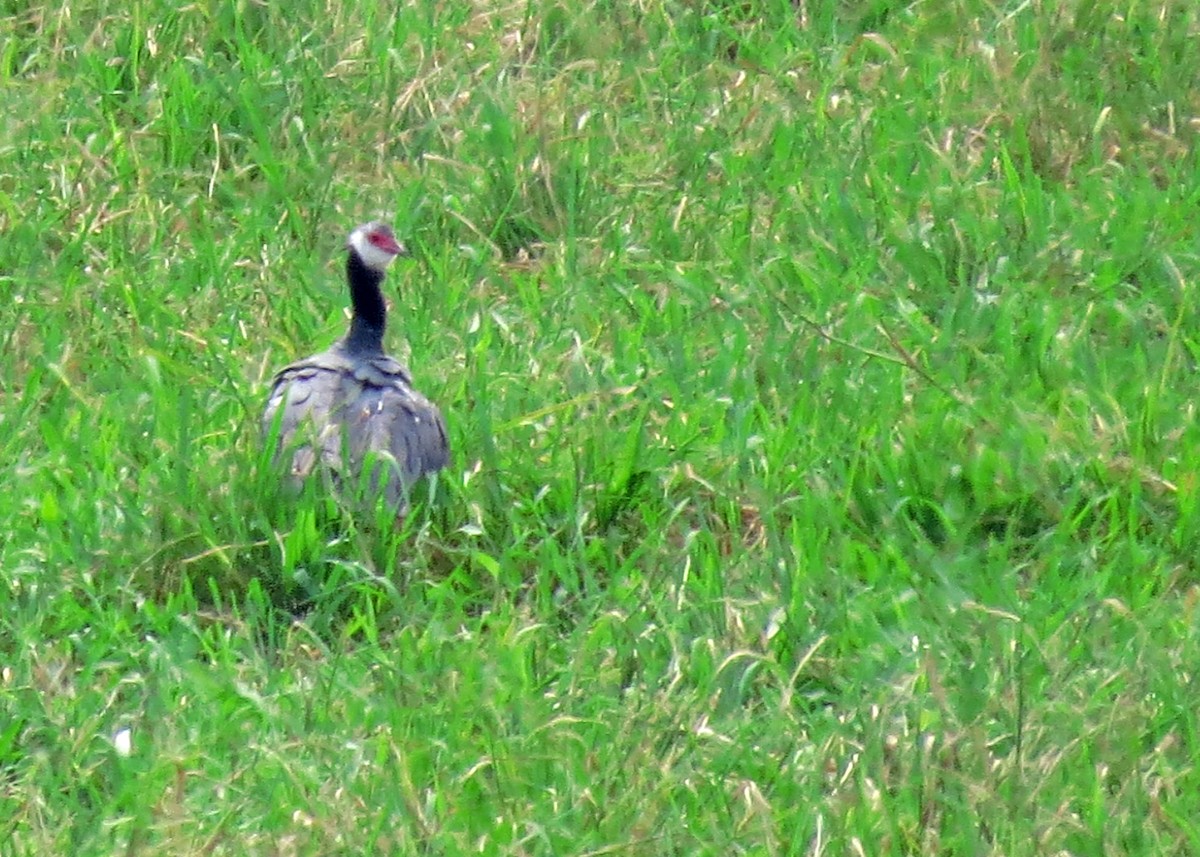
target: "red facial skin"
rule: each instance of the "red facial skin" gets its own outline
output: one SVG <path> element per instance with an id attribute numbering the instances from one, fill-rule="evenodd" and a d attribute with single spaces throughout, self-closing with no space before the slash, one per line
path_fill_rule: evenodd
<path id="1" fill-rule="evenodd" d="M 380 230 L 371 233 L 368 237 L 369 242 L 378 249 L 397 255 L 402 254 L 402 249 L 392 234 Z"/>

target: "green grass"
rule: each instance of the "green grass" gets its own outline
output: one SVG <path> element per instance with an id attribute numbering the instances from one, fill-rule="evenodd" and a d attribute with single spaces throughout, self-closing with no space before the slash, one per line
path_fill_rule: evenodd
<path id="1" fill-rule="evenodd" d="M 1194 406 L 1200 343 L 1200 13 L 1188 2 L 810 2 L 281 4 L 139 1 L 121 11 L 91 2 L 0 8 L 0 601 L 0 840 L 5 854 L 717 854 L 1189 855 L 1199 852 L 1200 436 Z M 393 269 L 391 346 L 446 413 L 456 457 L 400 531 L 347 517 L 316 493 L 281 495 L 263 454 L 258 419 L 272 371 L 329 343 L 345 329 L 341 244 L 352 225 L 379 216 L 395 223 L 417 258 Z"/>

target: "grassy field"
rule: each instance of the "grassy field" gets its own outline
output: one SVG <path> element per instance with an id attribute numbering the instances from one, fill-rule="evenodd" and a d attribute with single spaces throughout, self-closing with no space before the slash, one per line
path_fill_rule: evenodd
<path id="1" fill-rule="evenodd" d="M 1200 8 L 1188 0 L 601 2 L 258 3 L 0 3 L 0 853 L 16 855 L 1193 855 L 1200 852 L 1200 432 L 1195 413 L 1200 336 Z M 374 217 L 391 220 L 416 256 L 392 269 L 390 346 L 447 414 L 455 458 L 400 530 L 340 514 L 325 497 L 282 495 L 264 456 L 257 423 L 272 371 L 329 344 L 347 325 L 341 249 L 349 228 Z"/>

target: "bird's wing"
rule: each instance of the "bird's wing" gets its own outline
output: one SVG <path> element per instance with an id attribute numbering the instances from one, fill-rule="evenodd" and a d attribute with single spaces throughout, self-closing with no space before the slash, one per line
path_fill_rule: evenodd
<path id="1" fill-rule="evenodd" d="M 390 502 L 399 508 L 405 506 L 408 487 L 421 476 L 443 468 L 449 459 L 446 427 L 437 407 L 412 387 L 408 371 L 395 359 L 382 355 L 358 362 L 334 349 L 291 365 L 277 374 L 264 416 L 264 429 L 268 435 L 279 420 L 279 451 L 293 446 L 292 474 L 302 480 L 319 460 L 339 474 L 348 461 L 356 472 L 370 455 L 382 461 L 371 467 L 370 482 L 376 491 L 388 470 L 384 490 Z"/>
<path id="2" fill-rule="evenodd" d="M 277 373 L 263 417 L 264 433 L 270 436 L 278 419 L 277 454 L 288 448 L 294 448 L 292 471 L 294 476 L 302 478 L 309 474 L 318 459 L 337 470 L 341 469 L 344 459 L 340 426 L 345 405 L 357 396 L 359 384 L 342 356 L 332 352 L 325 352 L 292 364 Z"/>
<path id="3" fill-rule="evenodd" d="M 396 359 L 386 355 L 379 355 L 370 359 L 362 361 L 354 367 L 356 376 L 362 380 L 380 386 L 388 386 L 398 383 L 411 388 L 412 384 L 412 378 L 406 367 Z"/>
<path id="4" fill-rule="evenodd" d="M 423 475 L 439 470 L 448 463 L 448 443 L 444 421 L 437 407 L 412 387 L 408 374 L 400 364 L 390 358 L 380 357 L 362 364 L 355 373 L 362 386 L 357 398 L 346 411 L 347 440 L 354 460 L 361 462 L 369 453 L 382 453 L 394 461 L 395 472 L 385 488 L 390 500 L 399 505 L 407 488 Z"/>

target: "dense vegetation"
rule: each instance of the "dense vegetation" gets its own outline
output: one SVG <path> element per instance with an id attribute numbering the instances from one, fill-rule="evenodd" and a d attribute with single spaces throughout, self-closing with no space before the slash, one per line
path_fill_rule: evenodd
<path id="1" fill-rule="evenodd" d="M 1184 0 L 821 1 L 283 3 L 139 0 L 129 3 L 0 4 L 0 560 L 0 839 L 10 854 L 806 854 L 1185 855 L 1200 852 L 1199 430 L 1195 417 L 1200 235 L 1200 7 Z M 345 514 L 318 493 L 281 495 L 261 448 L 257 422 L 271 371 L 341 335 L 346 321 L 340 250 L 349 227 L 377 216 L 394 222 L 417 258 L 392 269 L 390 345 L 447 415 L 456 458 L 400 530 Z"/>

